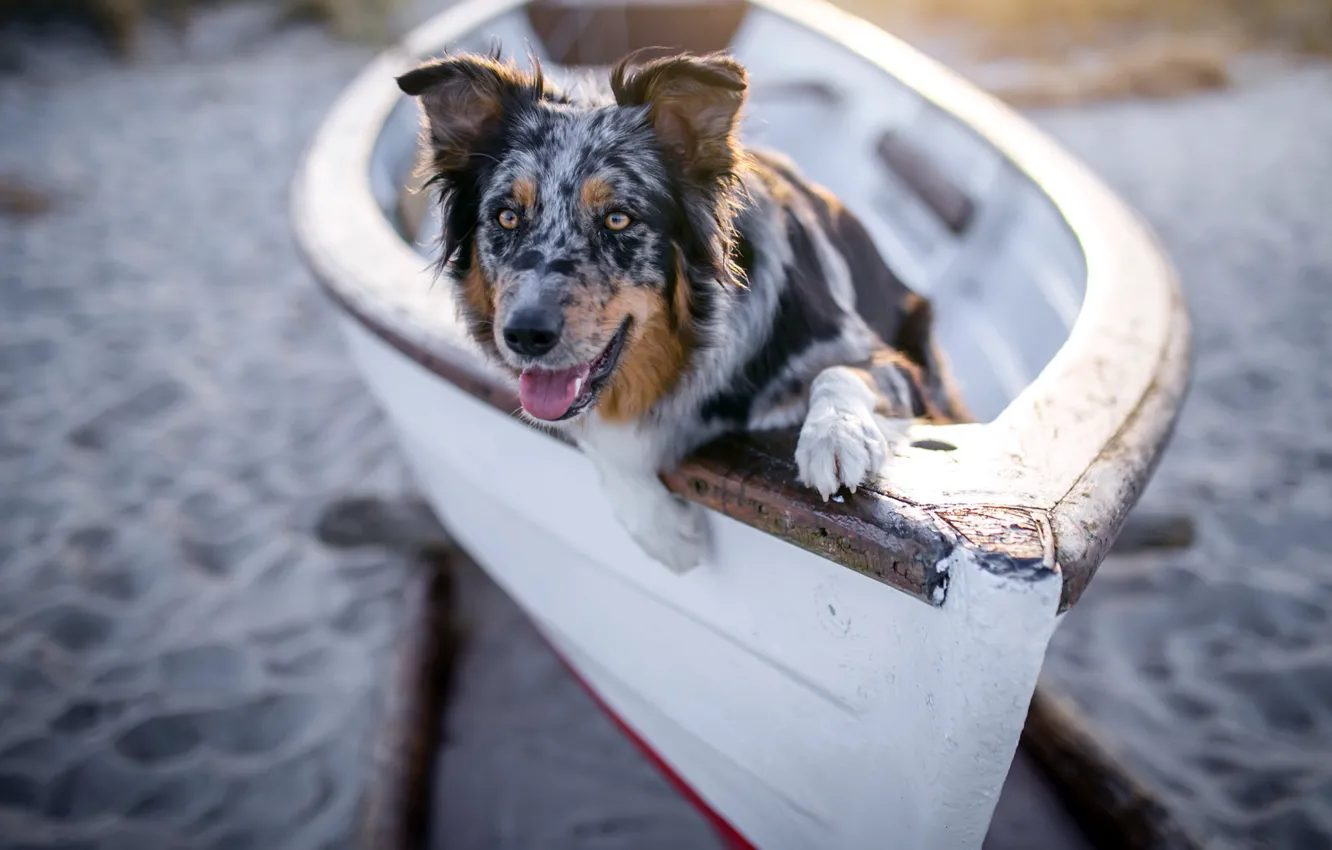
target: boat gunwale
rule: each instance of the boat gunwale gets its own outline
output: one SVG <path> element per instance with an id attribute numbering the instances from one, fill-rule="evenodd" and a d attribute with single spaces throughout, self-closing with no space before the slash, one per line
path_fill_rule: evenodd
<path id="1" fill-rule="evenodd" d="M 795 482 L 793 458 L 778 436 L 747 434 L 724 438 L 703 448 L 662 480 L 680 495 L 938 606 L 947 598 L 947 577 L 937 566 L 956 545 L 972 549 L 986 569 L 1032 580 L 1061 574 L 1061 613 L 1080 597 L 1152 473 L 1172 430 L 1189 384 L 1189 321 L 1173 270 L 1146 225 L 1100 180 L 1016 113 L 900 40 L 820 0 L 749 0 L 750 7 L 781 16 L 864 58 L 976 133 L 1036 185 L 1058 210 L 1084 250 L 1088 270 L 1084 301 L 1067 340 L 1034 381 L 992 422 L 963 425 L 912 424 L 888 475 L 842 501 L 825 501 Z M 439 326 L 418 309 L 431 280 L 426 263 L 391 226 L 370 187 L 372 157 L 388 118 L 403 98 L 391 79 L 482 25 L 523 8 L 530 0 L 468 0 L 434 17 L 368 64 L 332 108 L 305 155 L 292 188 L 292 211 L 298 246 L 331 300 L 379 337 L 427 369 L 506 414 L 518 409 L 517 394 L 504 376 L 480 363 L 453 320 Z M 957 447 L 948 453 L 916 447 L 931 441 Z"/>

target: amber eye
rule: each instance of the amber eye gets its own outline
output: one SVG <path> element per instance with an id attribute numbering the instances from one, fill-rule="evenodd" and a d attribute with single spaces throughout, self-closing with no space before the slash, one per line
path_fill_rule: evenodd
<path id="1" fill-rule="evenodd" d="M 605 219 L 606 226 L 611 230 L 616 231 L 620 231 L 628 227 L 631 221 L 628 215 L 622 212 L 615 211 L 608 214 Z"/>
<path id="2" fill-rule="evenodd" d="M 512 209 L 503 209 L 498 214 L 497 219 L 499 224 L 504 228 L 508 230 L 512 230 L 517 228 L 519 224 L 519 217 Z"/>

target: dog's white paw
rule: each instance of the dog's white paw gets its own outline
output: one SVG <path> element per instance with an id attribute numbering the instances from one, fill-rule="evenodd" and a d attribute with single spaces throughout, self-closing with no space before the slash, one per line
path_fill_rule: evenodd
<path id="1" fill-rule="evenodd" d="M 699 565 L 707 552 L 709 540 L 706 511 L 700 505 L 684 502 L 663 489 L 659 497 L 648 501 L 636 501 L 617 505 L 618 518 L 630 535 L 648 555 L 676 573 L 684 573 Z"/>
<path id="2" fill-rule="evenodd" d="M 882 466 L 887 452 L 887 443 L 871 414 L 850 412 L 832 406 L 810 413 L 801 430 L 795 455 L 799 482 L 818 491 L 825 501 L 844 486 L 854 493 L 867 477 Z"/>

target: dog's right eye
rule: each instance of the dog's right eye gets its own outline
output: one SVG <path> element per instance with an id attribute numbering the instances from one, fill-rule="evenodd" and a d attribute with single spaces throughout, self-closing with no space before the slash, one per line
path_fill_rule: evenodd
<path id="1" fill-rule="evenodd" d="M 497 216 L 497 220 L 501 227 L 508 230 L 513 230 L 517 228 L 519 223 L 519 217 L 512 209 L 502 209 Z"/>

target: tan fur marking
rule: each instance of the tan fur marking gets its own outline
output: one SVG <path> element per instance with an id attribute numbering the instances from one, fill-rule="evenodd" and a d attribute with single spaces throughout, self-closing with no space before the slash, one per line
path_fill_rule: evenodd
<path id="1" fill-rule="evenodd" d="M 587 209 L 595 211 L 609 205 L 614 198 L 614 193 L 612 187 L 604 178 L 598 176 L 588 177 L 581 187 L 580 197 L 582 205 Z"/>
<path id="2" fill-rule="evenodd" d="M 688 296 L 683 278 L 683 259 L 677 256 L 677 287 L 673 305 L 669 304 L 660 290 L 621 281 L 615 294 L 607 299 L 595 290 L 579 288 L 565 310 L 565 336 L 571 339 L 604 345 L 629 315 L 633 317 L 632 329 L 621 355 L 616 373 L 599 398 L 596 409 L 606 421 L 623 422 L 641 418 L 660 398 L 674 388 L 686 366 L 693 347 Z M 594 356 L 596 351 L 587 351 L 587 356 Z"/>
<path id="3" fill-rule="evenodd" d="M 677 248 L 676 253 L 675 276 L 675 287 L 673 295 L 674 318 L 676 326 L 687 347 L 693 348 L 693 321 L 689 285 L 685 272 L 685 264 L 682 252 Z"/>
<path id="4" fill-rule="evenodd" d="M 607 306 L 606 317 L 634 315 L 634 325 L 615 376 L 601 398 L 598 407 L 603 418 L 611 422 L 628 422 L 644 416 L 653 405 L 676 385 L 686 364 L 688 349 L 682 336 L 671 324 L 665 300 L 658 291 L 644 287 L 626 286 Z"/>
<path id="5" fill-rule="evenodd" d="M 857 368 L 849 368 L 850 373 L 860 380 L 875 396 L 876 404 L 874 412 L 879 415 L 891 418 L 900 416 L 901 412 L 889 406 L 888 401 L 882 389 L 873 375 L 865 369 Z"/>
<path id="6" fill-rule="evenodd" d="M 677 251 L 672 311 L 668 311 L 666 303 L 659 292 L 642 288 L 629 288 L 626 295 L 640 309 L 635 313 L 635 331 L 621 358 L 619 370 L 598 405 L 604 418 L 610 421 L 626 421 L 641 417 L 664 395 L 674 388 L 687 363 L 689 354 L 694 345 L 692 317 L 688 285 L 685 275 L 683 255 Z"/>
<path id="7" fill-rule="evenodd" d="M 515 180 L 511 189 L 514 200 L 528 210 L 534 209 L 537 202 L 537 183 L 533 178 L 525 176 Z"/>
<path id="8" fill-rule="evenodd" d="M 946 412 L 940 409 L 925 389 L 923 378 L 918 367 L 899 352 L 891 349 L 879 349 L 871 357 L 868 368 L 854 370 L 871 389 L 879 400 L 876 412 L 887 417 L 894 418 L 910 415 L 908 411 L 894 409 L 887 403 L 886 392 L 880 382 L 890 380 L 887 376 L 881 377 L 876 374 L 894 370 L 898 371 L 902 380 L 917 387 L 925 407 L 924 419 L 941 424 L 947 424 L 953 422 Z"/>
<path id="9" fill-rule="evenodd" d="M 495 309 L 493 301 L 493 288 L 480 269 L 479 257 L 474 247 L 471 268 L 461 282 L 461 292 L 466 305 L 482 323 L 478 332 L 480 342 L 493 344 L 493 326 Z"/>

